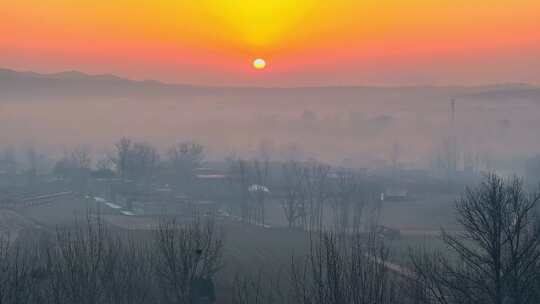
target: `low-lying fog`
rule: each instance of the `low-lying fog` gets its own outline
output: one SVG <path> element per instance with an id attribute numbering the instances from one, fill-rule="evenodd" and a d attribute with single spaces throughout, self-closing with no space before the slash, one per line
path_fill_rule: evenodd
<path id="1" fill-rule="evenodd" d="M 460 159 L 468 158 L 487 163 L 495 160 L 504 169 L 521 166 L 520 162 L 540 151 L 536 130 L 540 129 L 540 88 L 522 85 L 505 85 L 486 87 L 346 88 L 246 89 L 221 89 L 168 86 L 147 82 L 135 83 L 113 78 L 67 75 L 47 76 L 12 72 L 0 79 L 0 138 L 4 145 L 33 146 L 54 155 L 78 145 L 90 145 L 94 153 L 104 153 L 123 135 L 152 143 L 162 150 L 178 141 L 195 140 L 206 146 L 210 158 L 221 158 L 233 155 L 249 157 L 265 152 L 275 159 L 302 158 L 312 157 L 335 164 L 369 167 L 383 165 L 397 156 L 402 164 L 414 167 L 427 166 L 443 152 L 453 131 L 455 133 Z M 455 124 L 452 132 L 451 99 L 455 99 Z"/>

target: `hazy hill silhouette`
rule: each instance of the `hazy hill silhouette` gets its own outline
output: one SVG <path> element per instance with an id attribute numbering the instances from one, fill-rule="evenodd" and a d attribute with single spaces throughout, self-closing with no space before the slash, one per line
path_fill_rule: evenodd
<path id="1" fill-rule="evenodd" d="M 456 98 L 462 97 L 503 99 L 508 98 L 520 98 L 535 99 L 540 98 L 540 87 L 524 84 L 506 84 L 468 87 L 464 86 L 423 86 L 391 87 L 353 86 L 341 87 L 303 87 L 281 88 L 243 87 L 225 87 L 197 86 L 186 84 L 168 84 L 153 80 L 138 81 L 122 78 L 111 74 L 91 75 L 77 71 L 67 71 L 58 73 L 46 74 L 31 72 L 23 72 L 6 69 L 0 69 L 0 100 L 39 100 L 113 98 L 145 99 L 150 98 L 174 98 L 187 95 L 198 94 L 206 95 L 210 94 L 255 95 L 262 98 L 295 95 L 306 97 L 311 97 L 315 100 L 324 99 L 330 97 L 335 100 L 336 94 L 348 99 L 356 96 L 369 97 L 386 95 L 391 97 L 396 94 L 412 97 L 417 96 L 430 96 L 434 98 L 451 95 Z"/>
<path id="2" fill-rule="evenodd" d="M 98 75 L 91 75 L 76 71 L 69 71 L 51 74 L 42 74 L 31 72 L 21 72 L 5 69 L 0 69 L 0 99 L 5 99 L 42 100 L 72 98 L 77 99 L 83 98 L 84 99 L 100 97 L 115 98 L 143 98 L 152 96 L 156 97 L 163 96 L 173 96 L 180 93 L 191 93 L 195 88 L 187 85 L 169 85 L 154 81 L 135 81 L 121 78 L 110 74 Z"/>

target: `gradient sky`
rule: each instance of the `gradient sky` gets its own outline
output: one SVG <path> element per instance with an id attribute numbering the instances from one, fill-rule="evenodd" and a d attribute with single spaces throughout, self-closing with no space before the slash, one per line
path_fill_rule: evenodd
<path id="1" fill-rule="evenodd" d="M 536 0 L 243 0 L 46 0 L 0 0 L 0 67 L 43 72 L 56 72 L 66 70 L 79 70 L 91 73 L 111 73 L 135 79 L 155 79 L 172 82 L 218 85 L 261 85 L 265 86 L 395 84 L 478 84 L 498 82 L 521 82 L 540 83 L 540 1 Z M 257 57 L 265 58 L 270 65 L 263 71 L 254 71 L 250 64 Z"/>

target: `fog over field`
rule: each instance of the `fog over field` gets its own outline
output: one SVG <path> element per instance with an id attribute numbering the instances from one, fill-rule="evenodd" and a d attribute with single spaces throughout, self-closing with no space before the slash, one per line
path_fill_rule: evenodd
<path id="1" fill-rule="evenodd" d="M 268 152 L 276 160 L 315 158 L 334 164 L 361 167 L 387 166 L 397 145 L 400 162 L 409 167 L 426 167 L 444 150 L 445 140 L 451 132 L 455 132 L 462 160 L 467 156 L 498 162 L 503 170 L 513 168 L 519 171 L 523 161 L 540 151 L 540 143 L 534 130 L 540 129 L 540 88 L 523 84 L 505 84 L 475 87 L 323 87 L 277 88 L 227 88 L 164 84 L 152 81 L 135 82 L 108 75 L 92 76 L 76 72 L 68 72 L 48 75 L 0 70 L 0 108 L 1 140 L 6 144 L 17 146 L 35 145 L 54 155 L 59 155 L 71 147 L 83 145 L 91 146 L 93 154 L 105 153 L 114 141 L 123 136 L 135 137 L 164 149 L 173 141 L 195 140 L 208 147 L 210 159 L 217 159 L 232 156 L 253 157 Z M 455 100 L 455 122 L 453 128 L 451 121 L 451 100 Z"/>
<path id="2" fill-rule="evenodd" d="M 495 84 L 486 86 L 334 87 L 215 87 L 126 80 L 112 75 L 90 75 L 75 71 L 45 74 L 0 69 L 0 303 L 63 304 L 412 304 L 535 304 L 540 302 L 540 164 L 540 87 L 526 84 Z"/>

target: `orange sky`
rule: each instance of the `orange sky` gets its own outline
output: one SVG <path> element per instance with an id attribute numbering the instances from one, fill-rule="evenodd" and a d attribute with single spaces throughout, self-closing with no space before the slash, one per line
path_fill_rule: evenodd
<path id="1" fill-rule="evenodd" d="M 173 82 L 226 85 L 262 85 L 275 86 L 355 84 L 473 84 L 493 82 L 527 82 L 540 83 L 540 1 L 536 0 L 298 0 L 110 0 L 106 1 L 74 0 L 0 0 L 0 67 L 47 72 L 67 70 L 80 70 L 92 73 L 112 73 L 135 79 L 150 78 Z M 264 71 L 254 71 L 249 64 L 256 57 L 266 58 L 270 66 Z"/>

